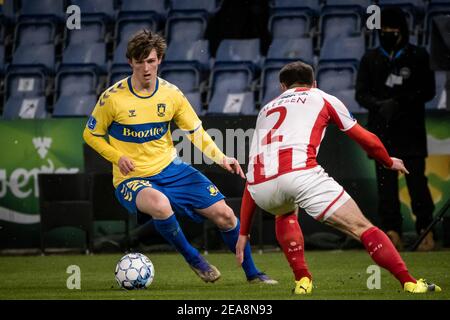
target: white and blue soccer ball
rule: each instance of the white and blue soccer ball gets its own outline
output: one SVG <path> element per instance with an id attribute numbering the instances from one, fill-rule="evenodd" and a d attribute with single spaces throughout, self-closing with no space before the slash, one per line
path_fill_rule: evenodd
<path id="1" fill-rule="evenodd" d="M 122 257 L 118 262 L 116 266 L 115 273 L 115 278 L 119 286 L 127 290 L 144 289 L 148 287 L 153 281 L 155 272 L 153 264 L 149 258 L 144 255 L 140 253 L 131 253 Z"/>

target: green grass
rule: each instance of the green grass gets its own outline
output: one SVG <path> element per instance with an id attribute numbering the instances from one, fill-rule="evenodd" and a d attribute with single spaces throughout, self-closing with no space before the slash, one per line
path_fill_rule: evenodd
<path id="1" fill-rule="evenodd" d="M 306 297 L 292 296 L 293 279 L 291 271 L 281 252 L 259 254 L 255 254 L 254 258 L 259 268 L 278 280 L 281 284 L 274 286 L 248 284 L 241 269 L 236 266 L 233 255 L 224 253 L 208 254 L 207 259 L 221 270 L 222 278 L 214 284 L 204 284 L 189 268 L 180 255 L 172 253 L 164 254 L 146 254 L 155 265 L 155 278 L 153 283 L 147 290 L 135 291 L 118 290 L 114 277 L 115 264 L 122 255 L 60 255 L 42 256 L 0 257 L 0 300 L 15 299 L 169 299 L 199 299 L 203 300 L 212 299 L 222 300 L 233 299 L 362 299 L 450 299 L 450 252 L 444 251 L 425 253 L 401 253 L 413 275 L 434 281 L 442 287 L 443 291 L 439 293 L 416 295 L 407 294 L 402 291 L 398 282 L 384 269 L 381 273 L 381 290 L 368 290 L 366 283 L 369 276 L 366 272 L 368 266 L 373 264 L 365 251 L 313 251 L 306 254 L 308 264 L 313 274 L 315 287 L 312 295 Z M 68 265 L 78 265 L 81 270 L 81 290 L 68 290 L 65 282 L 69 276 L 66 272 Z"/>

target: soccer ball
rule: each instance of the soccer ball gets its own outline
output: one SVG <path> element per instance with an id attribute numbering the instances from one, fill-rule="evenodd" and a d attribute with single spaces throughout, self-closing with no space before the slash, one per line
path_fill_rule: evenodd
<path id="1" fill-rule="evenodd" d="M 126 289 L 126 290 L 143 289 L 147 288 L 152 282 L 154 278 L 155 273 L 153 264 L 149 258 L 144 255 L 140 253 L 131 253 L 122 257 L 118 262 L 116 266 L 115 273 L 115 278 L 120 287 Z"/>

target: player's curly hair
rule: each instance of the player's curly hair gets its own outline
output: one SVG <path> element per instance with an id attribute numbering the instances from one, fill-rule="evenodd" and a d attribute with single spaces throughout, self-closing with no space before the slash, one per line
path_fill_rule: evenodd
<path id="1" fill-rule="evenodd" d="M 289 88 L 294 84 L 300 84 L 305 85 L 312 86 L 314 82 L 314 71 L 312 67 L 308 64 L 300 61 L 295 61 L 284 66 L 281 70 L 279 74 L 279 81 L 284 84 Z"/>
<path id="2" fill-rule="evenodd" d="M 149 30 L 144 29 L 134 35 L 129 41 L 127 47 L 126 57 L 130 60 L 134 59 L 139 61 L 145 59 L 150 53 L 152 49 L 155 49 L 157 54 L 158 59 L 162 58 L 165 52 L 167 45 L 165 39 L 160 35 Z"/>

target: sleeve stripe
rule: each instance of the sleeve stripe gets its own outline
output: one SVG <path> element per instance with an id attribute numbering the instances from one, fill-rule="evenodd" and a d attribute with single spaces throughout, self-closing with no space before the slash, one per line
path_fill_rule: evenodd
<path id="1" fill-rule="evenodd" d="M 191 134 L 198 130 L 202 125 L 200 122 L 199 126 L 192 130 L 182 130 L 184 133 Z"/>

